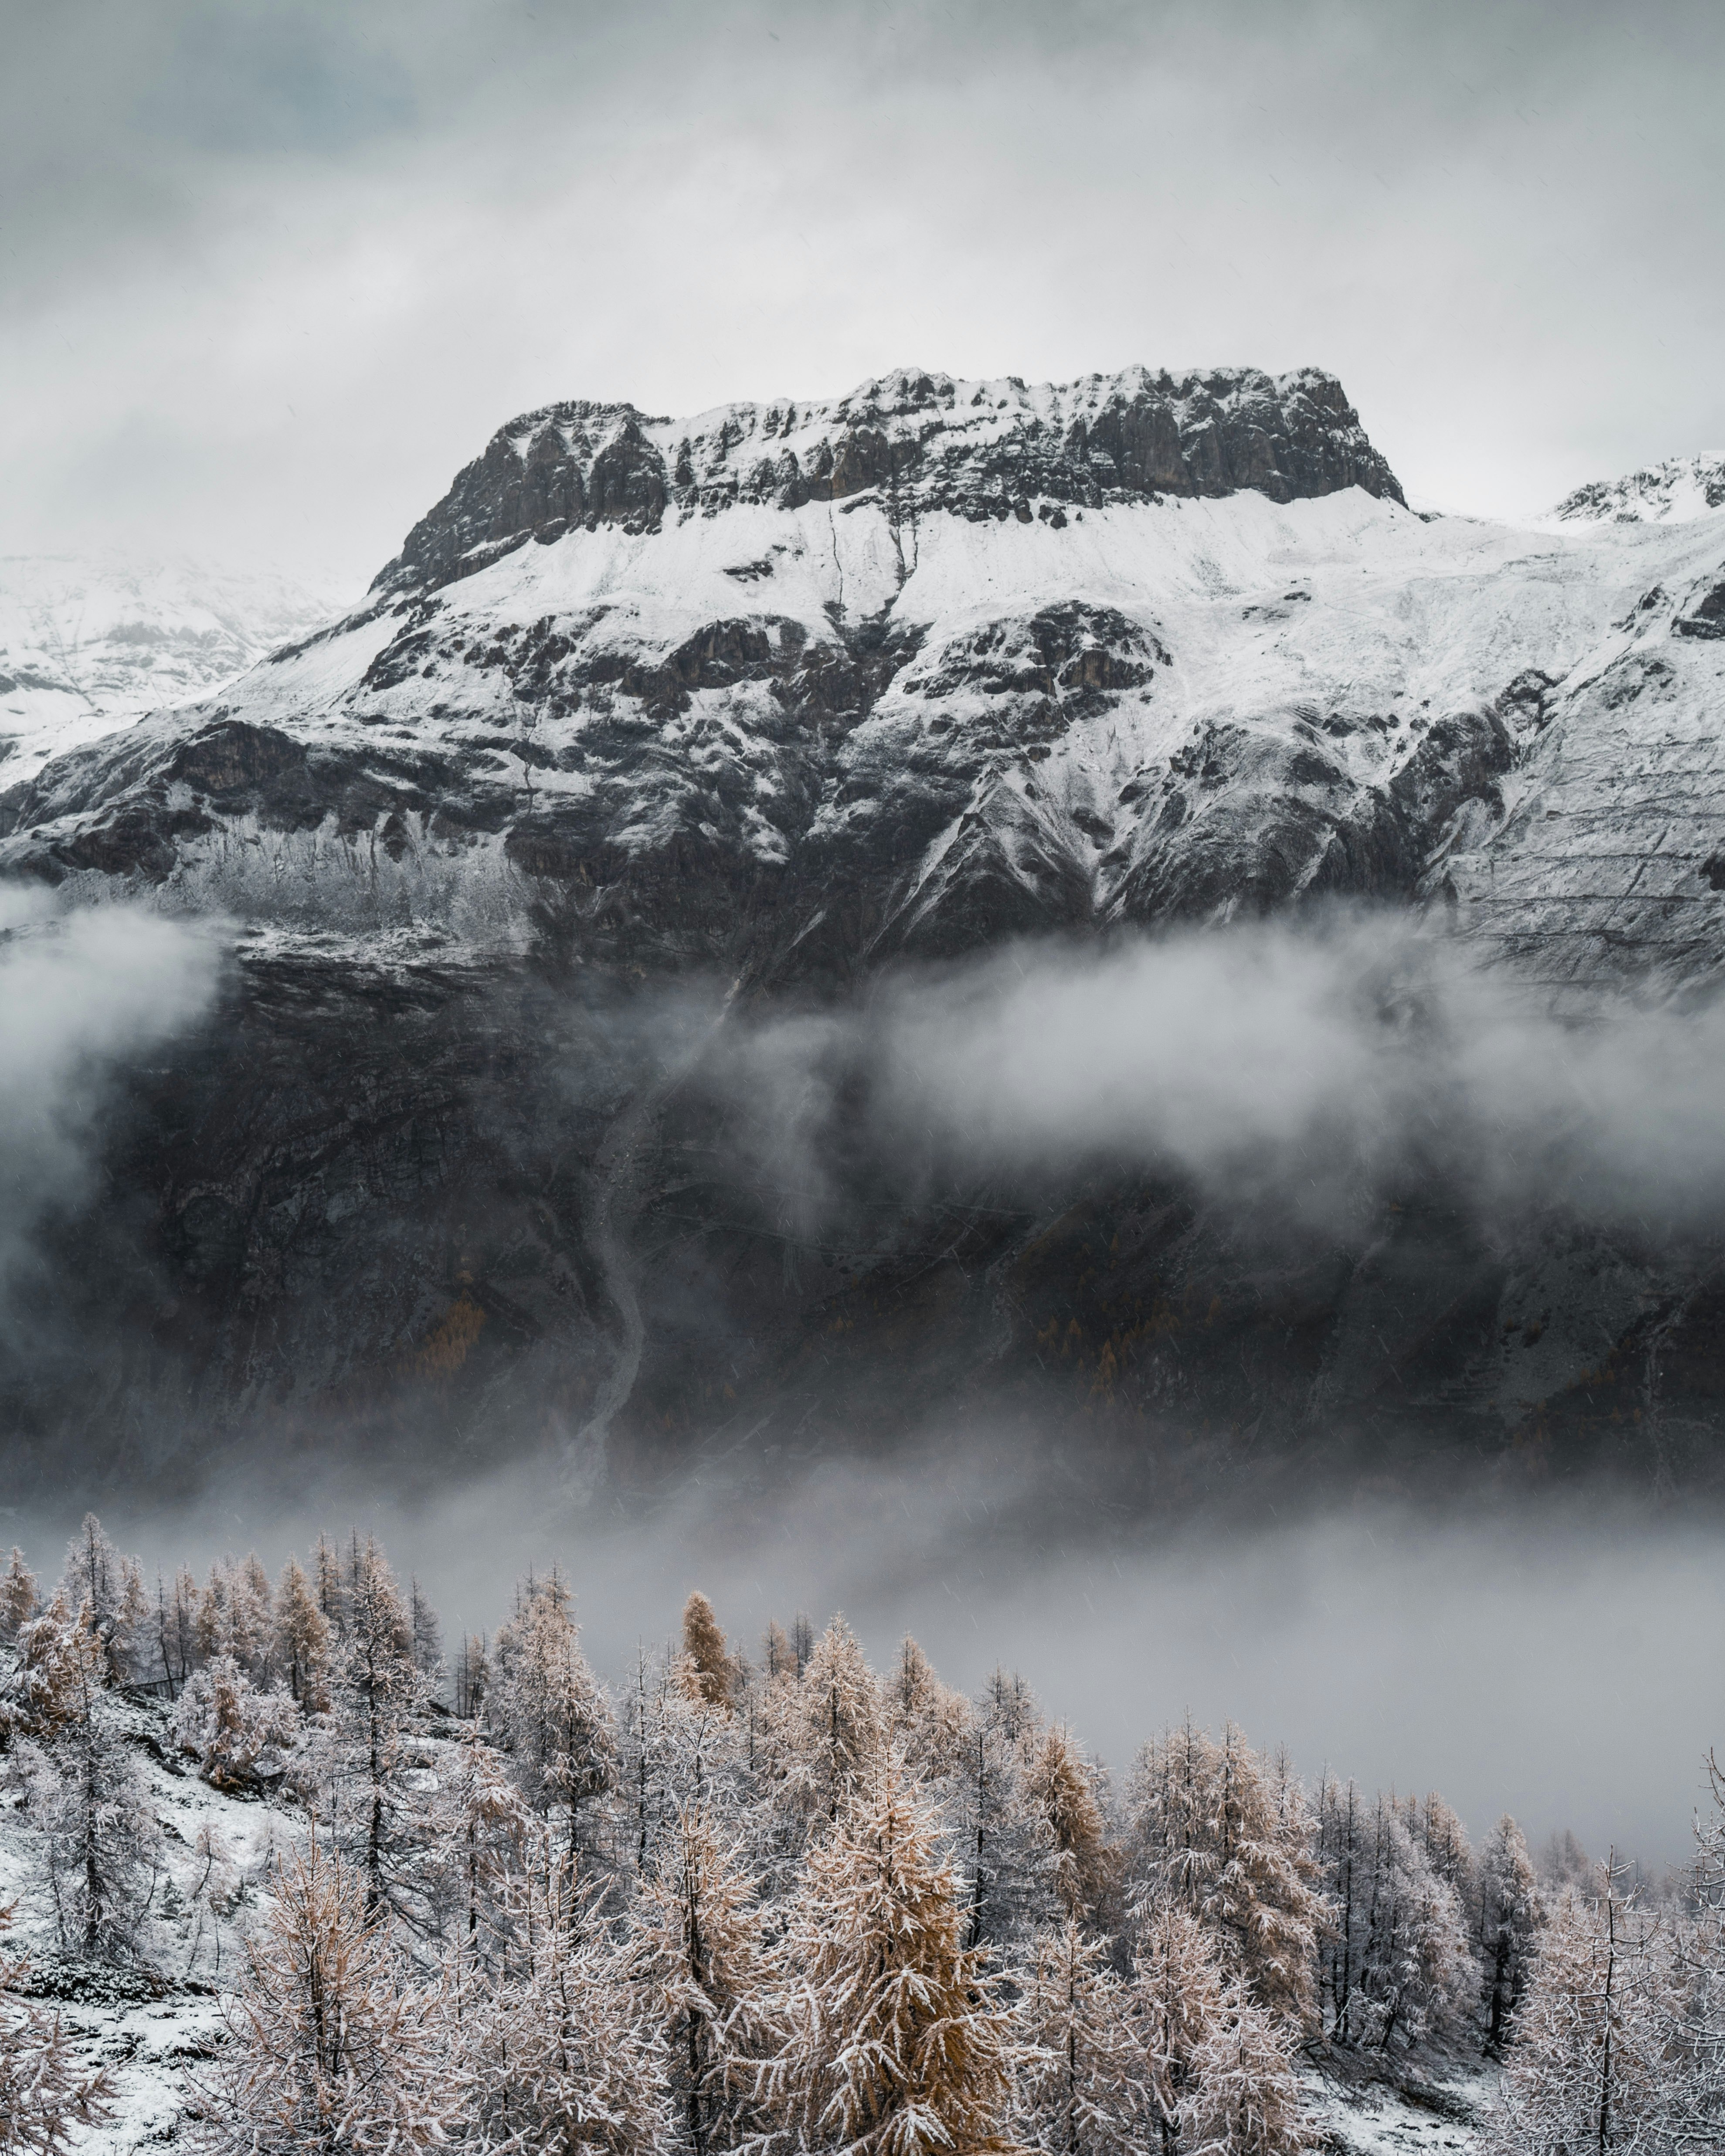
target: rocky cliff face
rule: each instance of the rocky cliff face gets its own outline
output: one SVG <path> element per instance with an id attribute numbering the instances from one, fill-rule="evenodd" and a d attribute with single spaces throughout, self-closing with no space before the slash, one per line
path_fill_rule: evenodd
<path id="1" fill-rule="evenodd" d="M 0 873 L 239 924 L 237 966 L 224 1021 L 130 1106 L 121 1215 L 62 1230 L 75 1291 L 130 1314 L 91 1367 L 14 1373 L 19 1417 L 44 1430 L 129 1415 L 146 1448 L 183 1441 L 161 1400 L 193 1399 L 197 1442 L 259 1416 L 415 1429 L 579 1432 L 617 1448 L 699 1445 L 735 1419 L 821 1435 L 1002 1398 L 1199 1461 L 1250 1430 L 1285 1442 L 1532 1444 L 1610 1366 L 1688 1430 L 1713 1351 L 1706 1254 L 1566 1243 L 1558 1225 L 1490 1245 L 1433 1190 L 1409 1194 L 1367 1248 L 1253 1242 L 1168 1182 L 914 1194 L 859 1165 L 840 1226 L 794 1231 L 691 1076 L 719 1013 L 778 996 L 819 1002 L 906 962 L 946 961 L 1018 936 L 1216 921 L 1336 894 L 1430 906 L 1489 962 L 1507 957 L 1558 993 L 1612 979 L 1696 986 L 1717 975 L 1725 921 L 1714 763 L 1725 669 L 1725 516 L 1571 515 L 1538 531 L 1414 515 L 1330 377 L 1124 375 L 1048 388 L 903 371 L 831 404 L 738 406 L 684 423 L 569 403 L 506 427 L 413 531 L 360 610 L 276 651 L 218 696 L 70 750 L 0 799 Z M 1574 1406 L 1572 1452 L 1625 1443 L 1605 1407 Z"/>

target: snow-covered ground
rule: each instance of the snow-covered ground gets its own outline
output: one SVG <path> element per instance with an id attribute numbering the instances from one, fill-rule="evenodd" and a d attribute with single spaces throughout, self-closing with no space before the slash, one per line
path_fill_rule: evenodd
<path id="1" fill-rule="evenodd" d="M 1317 2146 L 1335 2156 L 1437 2156 L 1438 2152 L 1467 2152 L 1476 2146 L 1478 2126 L 1496 2087 L 1496 2074 L 1484 2070 L 1452 2067 L 1435 2073 L 1412 2071 L 1375 2080 L 1344 2071 L 1329 2076 L 1314 2071 L 1305 2077 L 1308 2099 L 1320 2138 Z"/>

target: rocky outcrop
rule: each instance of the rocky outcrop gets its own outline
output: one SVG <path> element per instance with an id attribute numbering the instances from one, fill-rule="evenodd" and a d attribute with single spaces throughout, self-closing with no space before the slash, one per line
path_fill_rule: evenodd
<path id="1" fill-rule="evenodd" d="M 972 519 L 1060 520 L 1070 506 L 1256 490 L 1280 503 L 1353 487 L 1400 502 L 1403 491 L 1334 377 L 1313 368 L 1273 377 L 1253 369 L 1221 369 L 1176 377 L 1139 369 L 1030 389 L 1018 377 L 983 383 L 901 368 L 834 402 L 732 406 L 687 422 L 647 417 L 631 405 L 567 402 L 525 415 L 502 429 L 413 531 L 373 588 L 384 593 L 434 589 L 476 571 L 531 537 L 548 545 L 572 531 L 614 523 L 635 534 L 657 529 L 666 515 L 712 514 L 745 502 L 793 509 L 879 490 L 898 521 L 945 511 Z"/>

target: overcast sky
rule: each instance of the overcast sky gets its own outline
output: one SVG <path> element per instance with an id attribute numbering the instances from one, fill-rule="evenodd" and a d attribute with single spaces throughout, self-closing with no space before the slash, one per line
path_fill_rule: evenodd
<path id="1" fill-rule="evenodd" d="M 1725 11 L 1714 0 L 1593 6 L 1465 0 L 916 5 L 587 0 L 5 0 L 0 118 L 0 551 L 102 546 L 270 561 L 343 587 L 363 583 L 499 424 L 557 397 L 626 398 L 656 412 L 691 412 L 730 398 L 834 393 L 894 363 L 1054 379 L 1130 363 L 1321 364 L 1340 374 L 1371 434 L 1415 495 L 1493 514 L 1534 511 L 1578 482 L 1724 441 Z"/>

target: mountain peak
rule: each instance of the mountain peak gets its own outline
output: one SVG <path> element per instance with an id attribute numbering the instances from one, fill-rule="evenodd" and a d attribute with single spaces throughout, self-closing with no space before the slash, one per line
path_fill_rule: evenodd
<path id="1" fill-rule="evenodd" d="M 1334 377 L 1311 367 L 1275 377 L 1249 367 L 1171 372 L 1137 366 L 1062 384 L 1029 385 L 1019 376 L 972 380 L 911 367 L 892 368 L 836 398 L 728 403 L 685 419 L 649 416 L 630 403 L 568 400 L 511 420 L 414 530 L 373 587 L 384 592 L 435 588 L 469 575 L 532 537 L 547 544 L 578 526 L 657 530 L 667 516 L 713 516 L 743 502 L 789 508 L 880 491 L 896 522 L 942 510 L 978 521 L 1171 496 L 1215 496 L 1255 490 L 1281 503 L 1354 487 L 1401 502 L 1402 489 Z"/>
<path id="2" fill-rule="evenodd" d="M 1725 506 L 1725 453 L 1706 452 L 1671 459 L 1615 480 L 1588 483 L 1568 495 L 1550 511 L 1551 521 L 1568 523 L 1689 521 Z"/>

